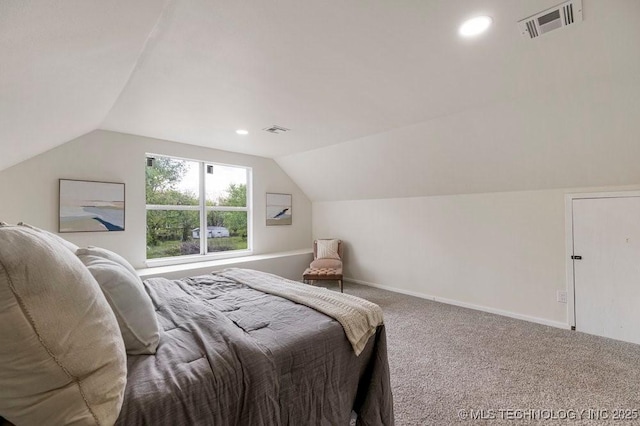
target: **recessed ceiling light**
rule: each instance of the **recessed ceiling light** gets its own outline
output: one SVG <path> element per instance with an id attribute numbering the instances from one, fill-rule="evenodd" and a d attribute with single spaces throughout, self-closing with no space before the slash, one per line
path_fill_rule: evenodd
<path id="1" fill-rule="evenodd" d="M 236 132 L 238 135 L 245 135 L 249 134 L 248 130 L 240 129 L 236 130 Z"/>
<path id="2" fill-rule="evenodd" d="M 492 18 L 488 16 L 479 16 L 470 19 L 466 21 L 460 26 L 459 30 L 459 34 L 464 37 L 472 37 L 478 35 L 482 33 L 488 29 L 492 22 Z"/>

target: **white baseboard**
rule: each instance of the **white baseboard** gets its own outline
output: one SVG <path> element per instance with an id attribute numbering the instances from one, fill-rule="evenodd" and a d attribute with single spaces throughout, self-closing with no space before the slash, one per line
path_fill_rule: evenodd
<path id="1" fill-rule="evenodd" d="M 346 281 L 377 288 L 393 292 L 407 295 L 433 301 L 457 306 L 481 311 L 494 314 L 554 327 L 564 329 L 571 329 L 570 325 L 560 322 L 521 314 L 494 308 L 483 306 L 446 298 L 439 297 L 417 292 L 406 290 L 384 285 L 369 282 L 352 278 L 345 277 L 343 281 Z"/>

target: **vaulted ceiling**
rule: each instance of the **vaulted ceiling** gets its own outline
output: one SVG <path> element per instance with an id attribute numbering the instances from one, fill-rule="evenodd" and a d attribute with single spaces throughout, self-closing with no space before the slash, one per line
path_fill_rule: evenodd
<path id="1" fill-rule="evenodd" d="M 0 0 L 0 170 L 97 128 L 152 137 L 274 158 L 313 200 L 370 198 L 634 183 L 640 182 L 640 121 L 635 118 L 640 108 L 640 28 L 636 23 L 640 10 L 639 0 L 583 0 L 585 21 L 530 41 L 520 35 L 516 21 L 556 4 L 559 0 L 378 0 L 280 1 L 144 0 L 63 0 L 55 2 Z M 491 15 L 495 23 L 486 34 L 474 39 L 459 38 L 457 28 L 464 19 L 481 14 Z M 274 124 L 292 129 L 277 136 L 261 130 Z M 234 131 L 247 128 L 249 135 L 240 137 Z"/>
<path id="2" fill-rule="evenodd" d="M 53 1 L 23 0 L 0 0 L 0 170 L 43 152 L 99 127 L 113 106 L 126 84 L 144 47 L 146 39 L 159 18 L 162 10 L 161 2 L 154 0 L 123 0 L 101 1 L 69 0 Z"/>

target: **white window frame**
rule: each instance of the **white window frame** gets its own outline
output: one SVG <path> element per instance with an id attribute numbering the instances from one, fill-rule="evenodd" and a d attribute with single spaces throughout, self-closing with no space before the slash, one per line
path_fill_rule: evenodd
<path id="1" fill-rule="evenodd" d="M 152 210 L 161 211 L 200 211 L 200 254 L 146 259 L 146 266 L 151 267 L 194 263 L 219 259 L 247 256 L 253 254 L 253 207 L 252 184 L 252 168 L 245 166 L 185 158 L 170 155 L 147 153 L 145 157 L 164 157 L 179 160 L 195 162 L 199 164 L 199 205 L 188 206 L 184 205 L 155 205 L 145 204 L 145 227 L 147 212 Z M 207 232 L 201 232 L 207 229 L 207 214 L 211 211 L 242 211 L 247 213 L 247 249 L 208 253 L 207 240 Z M 206 169 L 207 165 L 231 167 L 246 169 L 246 190 L 247 196 L 246 207 L 218 206 L 206 206 Z M 145 229 L 145 241 L 147 235 Z M 145 190 L 145 201 L 146 199 L 146 188 Z"/>

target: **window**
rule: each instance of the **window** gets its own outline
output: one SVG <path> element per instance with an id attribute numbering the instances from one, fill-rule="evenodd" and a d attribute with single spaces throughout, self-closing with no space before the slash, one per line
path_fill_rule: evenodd
<path id="1" fill-rule="evenodd" d="M 251 249 L 250 244 L 250 193 L 251 169 L 243 167 L 174 158 L 148 154 L 146 171 L 147 259 L 152 259 L 213 254 Z"/>

